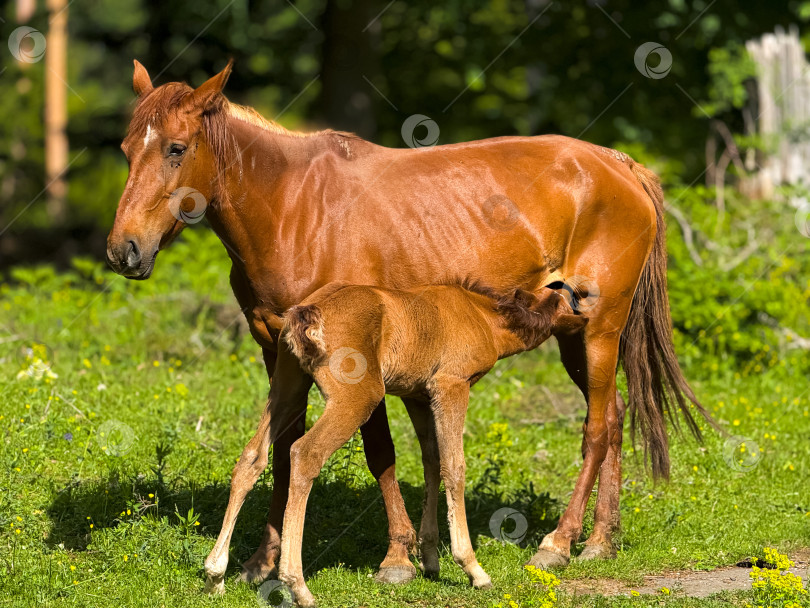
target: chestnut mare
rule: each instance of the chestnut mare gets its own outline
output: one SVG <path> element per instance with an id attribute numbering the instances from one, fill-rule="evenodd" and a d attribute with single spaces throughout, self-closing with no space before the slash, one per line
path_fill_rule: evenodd
<path id="1" fill-rule="evenodd" d="M 573 299 L 590 322 L 581 334 L 558 338 L 563 364 L 588 401 L 582 444 L 583 464 L 568 506 L 531 561 L 537 567 L 566 565 L 580 533 L 588 499 L 599 476 L 593 531 L 580 558 L 606 558 L 615 555 L 612 537 L 619 524 L 622 431 L 625 405 L 615 386 L 618 363 L 626 371 L 631 415 L 656 476 L 668 476 L 669 462 L 665 418 L 680 408 L 692 432 L 700 434 L 690 410 L 704 413 L 684 378 L 673 350 L 666 280 L 666 258 L 662 193 L 657 176 L 622 153 L 561 136 L 507 137 L 414 150 L 384 148 L 343 132 L 293 133 L 227 100 L 222 93 L 231 65 L 196 89 L 177 81 L 154 88 L 145 69 L 135 61 L 133 87 L 139 98 L 123 147 L 131 169 L 108 240 L 107 258 L 113 270 L 129 278 L 146 279 L 152 272 L 156 255 L 186 226 L 171 205 L 189 192 L 207 201 L 207 218 L 232 258 L 231 285 L 273 377 L 283 312 L 331 281 L 405 289 L 421 285 L 478 281 L 502 292 L 517 288 L 535 292 L 558 281 L 572 286 Z M 407 553 L 415 535 L 396 482 L 394 452 L 383 401 L 361 429 L 369 468 L 381 486 L 389 523 L 390 544 L 378 577 L 384 581 L 408 580 L 415 574 Z M 268 523 L 259 549 L 243 566 L 243 578 L 256 582 L 274 574 L 289 484 L 291 444 L 303 435 L 307 393 L 303 388 L 288 404 L 288 418 L 296 421 L 278 433 L 273 456 L 273 493 Z M 224 577 L 229 539 L 220 538 L 205 566 L 215 584 Z M 239 461 L 233 477 L 244 475 L 252 463 Z"/>

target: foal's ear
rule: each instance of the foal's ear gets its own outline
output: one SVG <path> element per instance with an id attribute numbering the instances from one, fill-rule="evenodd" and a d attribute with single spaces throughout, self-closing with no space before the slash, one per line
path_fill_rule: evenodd
<path id="1" fill-rule="evenodd" d="M 154 88 L 150 78 L 146 69 L 138 60 L 134 60 L 133 89 L 136 94 L 141 97 L 149 93 Z"/>
<path id="2" fill-rule="evenodd" d="M 230 59 L 225 68 L 219 73 L 212 77 L 195 90 L 191 97 L 191 103 L 194 109 L 203 112 L 212 108 L 217 101 L 222 92 L 231 72 L 233 64 L 233 59 Z"/>

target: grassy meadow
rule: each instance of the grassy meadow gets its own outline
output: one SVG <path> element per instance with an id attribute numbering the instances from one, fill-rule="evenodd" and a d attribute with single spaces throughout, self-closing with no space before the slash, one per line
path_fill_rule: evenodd
<path id="1" fill-rule="evenodd" d="M 0 605 L 121 607 L 260 606 L 256 587 L 235 582 L 239 563 L 249 557 L 259 542 L 272 488 L 266 472 L 242 509 L 233 540 L 225 597 L 203 596 L 202 564 L 218 533 L 227 500 L 231 468 L 255 427 L 269 387 L 259 350 L 245 329 L 229 287 L 226 253 L 210 232 L 198 227 L 160 256 L 152 279 L 135 283 L 113 275 L 98 260 L 75 260 L 71 272 L 57 272 L 48 266 L 13 270 L 0 290 Z M 493 578 L 494 589 L 475 592 L 450 557 L 446 524 L 442 526 L 442 572 L 438 582 L 422 579 L 397 587 L 377 585 L 371 578 L 387 547 L 386 522 L 379 490 L 366 468 L 359 434 L 329 461 L 310 496 L 304 546 L 304 564 L 310 587 L 322 607 L 450 606 L 743 606 L 752 601 L 751 591 L 701 601 L 663 592 L 650 596 L 577 596 L 565 591 L 565 580 L 606 578 L 638 585 L 644 575 L 674 569 L 713 569 L 776 547 L 788 554 L 810 544 L 810 386 L 804 352 L 774 338 L 765 324 L 753 326 L 750 298 L 765 298 L 763 306 L 775 319 L 806 315 L 806 244 L 788 223 L 780 241 L 729 273 L 727 287 L 711 264 L 691 268 L 677 229 L 671 229 L 673 311 L 681 360 L 698 396 L 735 439 L 707 430 L 704 444 L 672 433 L 672 482 L 653 484 L 626 431 L 621 540 L 617 560 L 573 564 L 553 574 L 563 581 L 553 601 L 522 567 L 566 505 L 581 463 L 580 448 L 584 403 L 558 361 L 554 341 L 537 351 L 503 361 L 473 390 L 465 436 L 468 518 L 479 561 Z M 402 403 L 389 397 L 389 412 L 398 455 L 398 473 L 411 518 L 419 526 L 422 489 L 420 452 Z M 519 544 L 493 538 L 490 520 L 501 507 L 512 507 L 528 526 Z M 323 409 L 323 399 L 312 389 L 308 416 L 310 425 Z M 508 539 L 513 532 L 508 521 L 493 535 Z M 776 290 L 785 301 L 766 296 Z M 31 353 L 41 362 L 31 367 Z"/>

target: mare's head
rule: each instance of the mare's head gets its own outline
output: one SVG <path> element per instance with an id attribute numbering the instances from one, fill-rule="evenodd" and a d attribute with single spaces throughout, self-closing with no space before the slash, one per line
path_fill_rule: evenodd
<path id="1" fill-rule="evenodd" d="M 128 133 L 121 146 L 129 164 L 129 174 L 107 242 L 107 261 L 114 271 L 129 278 L 146 279 L 151 274 L 158 251 L 176 237 L 186 224 L 200 220 L 207 205 L 216 196 L 218 175 L 216 142 L 211 142 L 211 131 L 223 123 L 212 120 L 228 104 L 221 92 L 230 73 L 231 65 L 196 89 L 183 83 L 173 82 L 154 88 L 145 68 L 135 60 L 133 87 L 138 99 Z"/>

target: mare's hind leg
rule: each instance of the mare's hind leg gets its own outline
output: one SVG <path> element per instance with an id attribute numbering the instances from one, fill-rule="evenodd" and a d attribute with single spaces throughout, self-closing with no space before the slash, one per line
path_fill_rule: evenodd
<path id="1" fill-rule="evenodd" d="M 427 402 L 414 399 L 402 398 L 412 422 L 420 444 L 425 482 L 425 490 L 421 522 L 418 537 L 420 560 L 420 566 L 425 576 L 429 578 L 437 578 L 440 570 L 438 551 L 438 529 L 437 514 L 440 479 L 440 471 L 439 450 L 436 435 L 434 417 Z"/>
<path id="2" fill-rule="evenodd" d="M 395 453 L 387 416 L 384 398 L 365 424 L 360 427 L 367 463 L 370 471 L 378 482 L 382 492 L 389 525 L 389 545 L 387 554 L 376 577 L 377 582 L 388 583 L 405 583 L 415 578 L 416 572 L 409 555 L 415 541 L 415 532 L 405 507 L 395 473 Z"/>
<path id="3" fill-rule="evenodd" d="M 595 312 L 584 332 L 584 348 L 568 350 L 566 346 L 569 339 L 563 338 L 560 342 L 566 368 L 576 370 L 574 375 L 581 379 L 583 369 L 587 380 L 583 389 L 588 403 L 588 414 L 584 425 L 583 452 L 583 464 L 568 505 L 560 519 L 556 529 L 544 538 L 537 552 L 528 563 L 539 568 L 558 567 L 568 565 L 571 545 L 577 541 L 581 533 L 584 514 L 594 484 L 607 454 L 609 445 L 615 442 L 616 434 L 621 432 L 618 423 L 616 396 L 616 376 L 621 330 L 626 320 L 630 302 L 624 302 L 619 298 L 602 297 L 612 306 Z"/>
<path id="4" fill-rule="evenodd" d="M 616 553 L 612 537 L 619 529 L 620 518 L 619 513 L 619 500 L 621 485 L 621 466 L 622 434 L 625 405 L 621 395 L 616 391 L 616 432 L 612 432 L 609 439 L 607 453 L 599 471 L 599 481 L 594 525 L 594 529 L 579 557 L 584 560 L 595 559 L 607 559 L 615 557 Z M 588 398 L 588 385 L 587 362 L 585 354 L 584 335 L 567 336 L 561 335 L 558 339 L 562 361 L 569 375 L 582 392 L 587 402 Z M 583 458 L 586 447 L 585 438 L 583 438 Z"/>
<path id="5" fill-rule="evenodd" d="M 607 455 L 600 468 L 598 490 L 594 516 L 594 527 L 579 558 L 583 560 L 600 559 L 611 559 L 616 557 L 616 550 L 613 536 L 620 531 L 620 517 L 619 504 L 621 488 L 623 422 L 626 407 L 623 399 L 617 390 L 615 401 L 616 405 L 617 431 L 610 435 Z"/>

